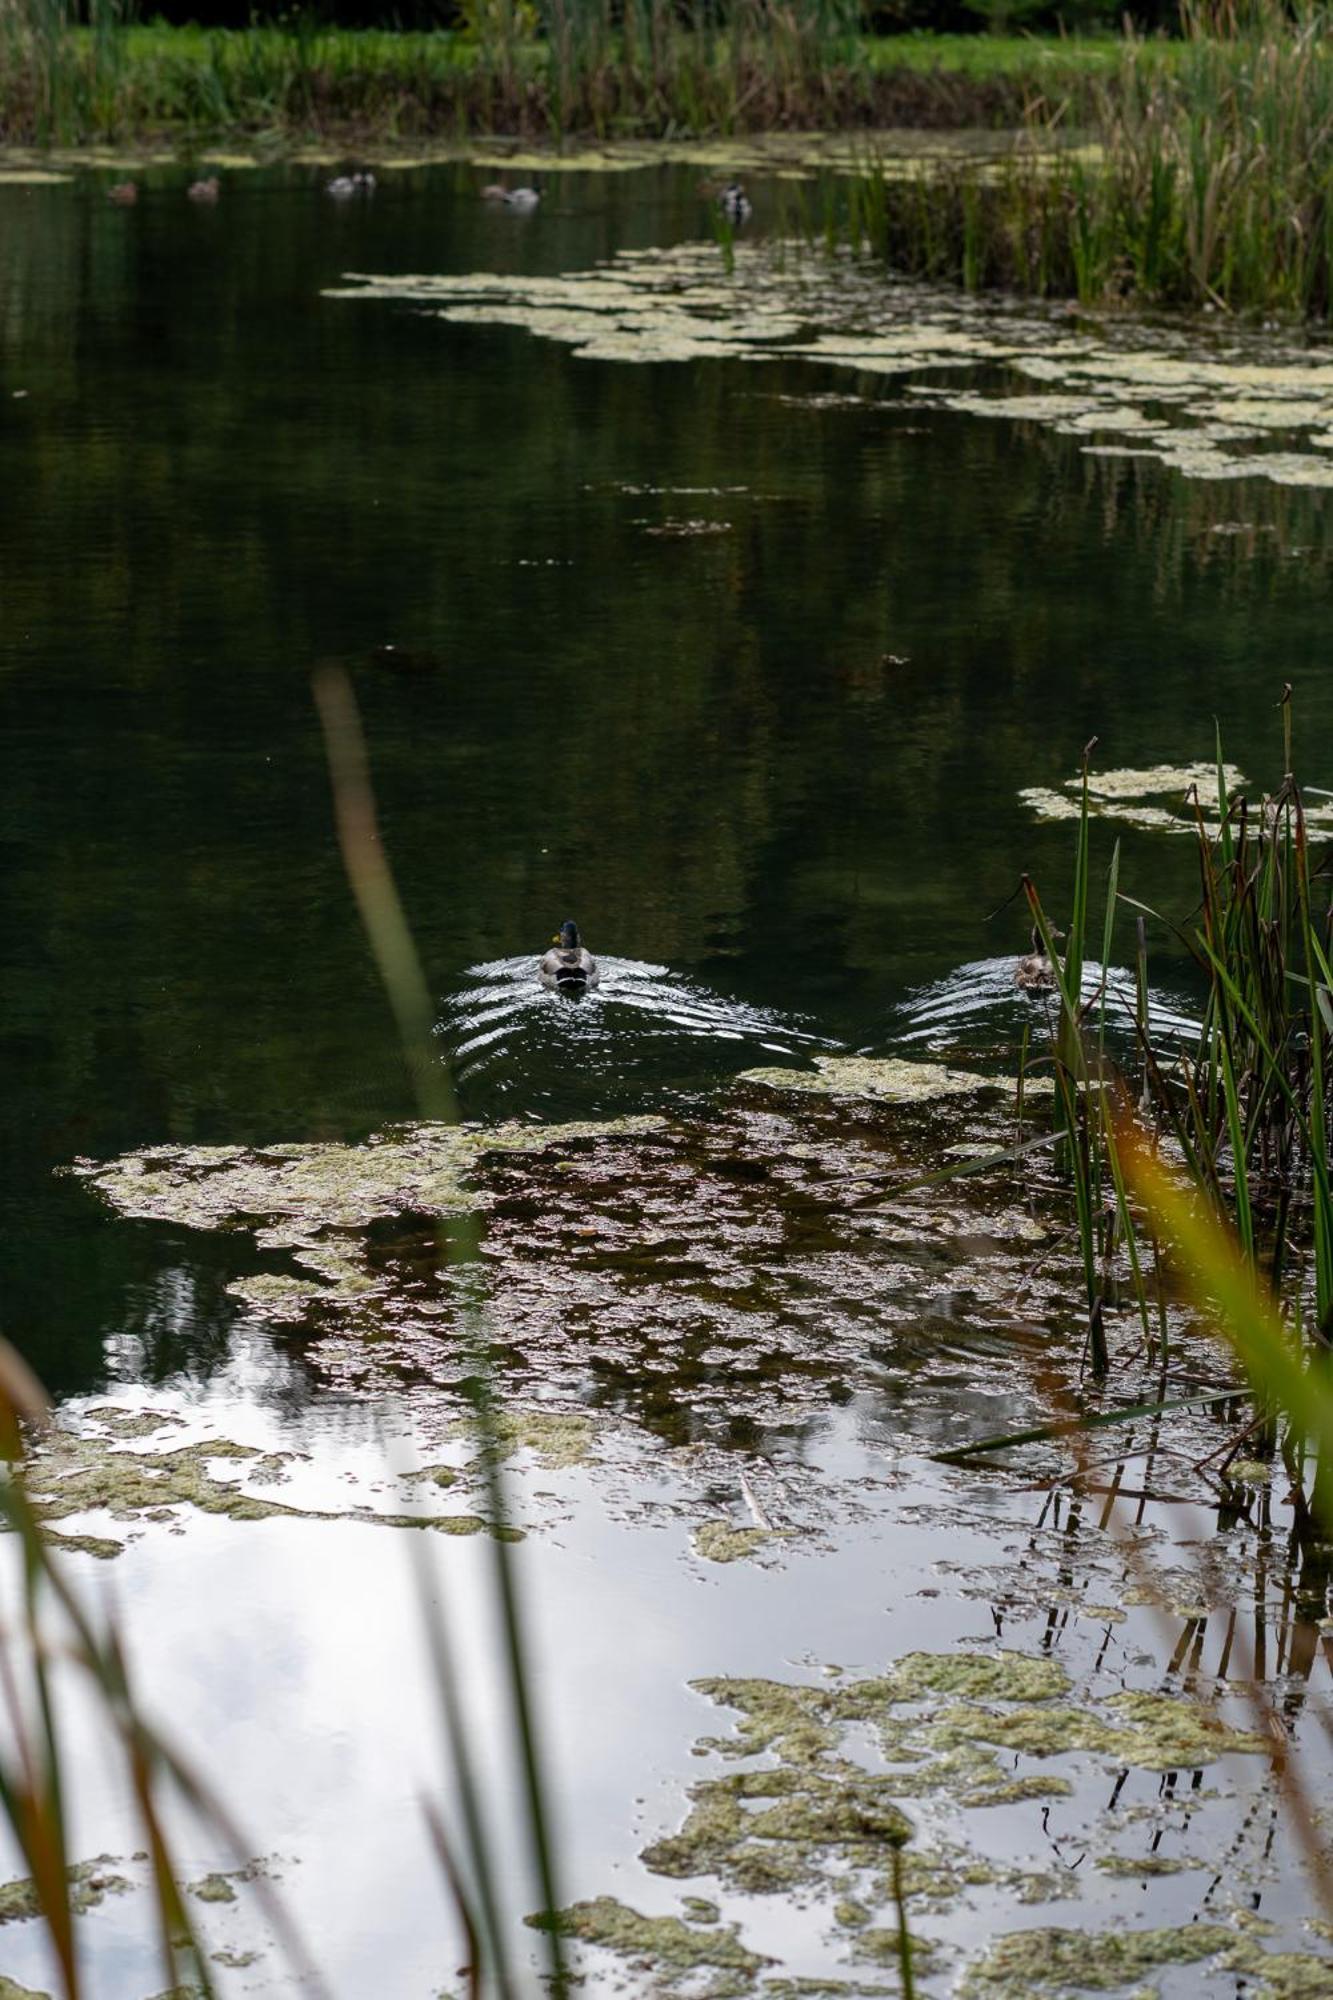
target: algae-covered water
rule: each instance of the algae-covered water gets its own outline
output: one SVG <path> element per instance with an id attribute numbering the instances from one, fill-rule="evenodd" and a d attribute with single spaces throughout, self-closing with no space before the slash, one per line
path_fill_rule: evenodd
<path id="1" fill-rule="evenodd" d="M 890 1853 L 902 1834 L 919 1990 L 980 2000 L 1104 1992 L 1290 1999 L 1333 1992 L 1330 1933 L 1308 1862 L 1328 1841 L 1331 1616 L 1326 1565 L 1296 1538 L 1281 1471 L 1196 1469 L 1238 1421 L 1225 1360 L 1177 1313 L 1169 1418 L 1102 1431 L 1078 1466 L 1059 1440 L 952 1465 L 932 1456 L 1082 1400 L 1077 1266 L 1046 1169 L 919 1186 L 944 1161 L 1007 1147 L 1026 1002 L 1012 987 L 1025 868 L 1057 909 L 1068 889 L 1070 776 L 1097 735 L 1099 867 L 1120 838 L 1122 887 L 1183 916 L 1194 894 L 1181 782 L 1213 756 L 1215 715 L 1235 782 L 1276 779 L 1281 683 L 1292 682 L 1302 776 L 1333 791 L 1326 657 L 1333 372 L 1290 336 L 978 309 L 791 246 L 791 186 L 755 176 L 755 225 L 729 255 L 691 164 L 551 175 L 535 215 L 480 202 L 479 167 L 382 170 L 373 197 L 330 201 L 325 167 L 226 168 L 217 207 L 188 203 L 184 168 L 149 167 L 133 208 L 106 203 L 112 169 L 0 186 L 3 844 L 3 1321 L 62 1404 L 32 1488 L 79 1584 L 114 1592 L 149 1699 L 236 1806 L 246 1854 L 186 1823 L 181 1853 L 222 1994 L 301 1992 L 256 1886 L 277 1888 L 339 1995 L 457 1993 L 462 1950 L 419 1807 L 448 1784 L 423 1636 L 422 1591 L 447 1619 L 496 1814 L 518 1957 L 537 1950 L 495 1651 L 487 1504 L 461 1393 L 474 1366 L 437 1231 L 479 1213 L 515 1543 L 553 1774 L 562 1898 L 588 1991 L 787 1996 L 898 1990 Z M 422 1128 L 340 866 L 310 682 L 330 662 L 353 678 L 386 838 L 470 1131 Z M 77 1919 L 96 2000 L 160 1993 L 140 1836 L 77 1708 Z M 0 1973 L 34 1993 L 57 1980 L 24 1887 L 0 1888 Z M 571 914 L 604 964 L 600 989 L 577 1004 L 541 991 L 534 960 Z M 1195 994 L 1179 949 L 1149 932 L 1156 1032 L 1187 1033 Z M 1160 1377 L 1129 1315 L 1111 1327 L 1113 1402 L 1155 1400 Z M 1303 1836 L 1282 1784 L 1294 1769 L 1314 1806 Z M 1109 991 L 1132 1005 L 1127 925 Z"/>

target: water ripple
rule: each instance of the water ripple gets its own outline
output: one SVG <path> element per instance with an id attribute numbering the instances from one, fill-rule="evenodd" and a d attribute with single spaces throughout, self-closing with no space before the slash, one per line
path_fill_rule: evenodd
<path id="1" fill-rule="evenodd" d="M 782 1013 L 714 992 L 663 965 L 616 957 L 600 957 L 601 984 L 584 994 L 553 992 L 540 985 L 534 957 L 526 956 L 471 966 L 443 1005 L 436 1031 L 448 1051 L 470 1111 L 479 1096 L 503 1099 L 512 1112 L 516 1096 L 544 1114 L 556 1106 L 617 1107 L 655 1087 L 689 1091 L 765 1057 L 798 1056 L 804 1048 L 832 1045 Z"/>
<path id="2" fill-rule="evenodd" d="M 1034 1033 L 1043 1026 L 1048 1010 L 1054 1022 L 1054 993 L 1024 993 L 1014 985 L 1015 959 L 1009 956 L 968 963 L 909 995 L 896 1009 L 898 1024 L 894 1039 L 900 1044 L 923 1043 L 934 1052 L 962 1044 L 990 1045 L 1000 1036 L 1019 1037 L 1025 1021 Z M 1149 988 L 1148 1001 L 1149 1031 L 1159 1050 L 1197 1041 L 1199 1026 L 1176 999 Z M 1113 965 L 1106 974 L 1107 1028 L 1132 1040 L 1137 1006 L 1134 972 Z M 1084 967 L 1082 991 L 1085 1000 L 1096 996 L 1103 973 L 1099 964 Z"/>

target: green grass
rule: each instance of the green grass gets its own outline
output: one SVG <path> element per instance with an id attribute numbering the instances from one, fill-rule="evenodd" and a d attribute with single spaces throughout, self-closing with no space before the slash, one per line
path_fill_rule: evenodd
<path id="1" fill-rule="evenodd" d="M 921 74 L 942 73 L 952 77 L 982 79 L 1027 77 L 1052 73 L 1063 77 L 1104 74 L 1116 61 L 1120 46 L 1119 37 L 1109 34 L 1087 37 L 975 34 L 937 34 L 914 30 L 904 34 L 863 39 L 864 59 L 877 70 L 905 69 Z M 1166 51 L 1172 45 L 1164 43 L 1153 45 Z"/>
<path id="2" fill-rule="evenodd" d="M 662 136 L 871 125 L 1013 125 L 1036 98 L 1082 93 L 1115 62 L 1115 41 L 998 36 L 861 36 L 844 0 L 738 0 L 720 27 L 706 0 L 629 0 L 469 0 L 467 28 L 433 33 L 335 30 L 302 25 L 225 30 L 119 23 L 118 0 L 94 0 L 94 25 L 70 26 L 64 0 L 23 0 L 19 13 L 0 12 L 0 140 L 67 143 L 261 134 L 389 140 L 467 134 Z"/>

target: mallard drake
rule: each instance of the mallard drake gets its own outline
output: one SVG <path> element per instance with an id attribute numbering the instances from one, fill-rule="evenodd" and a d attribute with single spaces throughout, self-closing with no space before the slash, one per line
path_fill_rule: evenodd
<path id="1" fill-rule="evenodd" d="M 539 963 L 539 974 L 542 984 L 553 989 L 584 990 L 598 983 L 600 975 L 596 960 L 583 945 L 577 925 L 567 919 Z"/>
<path id="2" fill-rule="evenodd" d="M 718 206 L 726 220 L 735 225 L 744 224 L 752 215 L 752 205 L 742 186 L 737 182 L 732 182 L 723 188 L 717 198 Z"/>
<path id="3" fill-rule="evenodd" d="M 347 200 L 359 195 L 370 195 L 376 187 L 376 176 L 368 170 L 355 172 L 349 175 L 339 175 L 326 184 L 326 193 L 336 200 Z"/>
<path id="4" fill-rule="evenodd" d="M 1051 962 L 1037 928 L 1034 926 L 1031 935 L 1032 951 L 1018 960 L 1014 974 L 1014 984 L 1019 990 L 1030 991 L 1048 989 L 1054 986 L 1055 978 Z M 1064 934 L 1056 930 L 1052 935 L 1057 940 Z"/>

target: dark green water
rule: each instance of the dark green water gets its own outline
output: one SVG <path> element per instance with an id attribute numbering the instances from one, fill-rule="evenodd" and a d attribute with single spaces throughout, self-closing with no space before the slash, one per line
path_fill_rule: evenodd
<path id="1" fill-rule="evenodd" d="M 921 410 L 891 382 L 861 382 L 871 408 L 795 408 L 779 398 L 850 383 L 797 363 L 614 366 L 512 332 L 321 299 L 345 271 L 579 270 L 617 249 L 707 233 L 692 173 L 565 176 L 536 219 L 491 212 L 467 169 L 385 176 L 373 202 L 337 207 L 305 171 L 229 176 L 215 212 L 190 206 L 181 174 L 149 176 L 138 208 L 108 207 L 99 182 L 0 191 L 3 560 L 0 1025 L 7 1088 L 0 1173 L 6 1324 L 59 1389 L 90 1387 L 160 1264 L 159 1242 L 102 1216 L 52 1168 L 142 1143 L 353 1136 L 411 1108 L 406 1081 L 337 857 L 309 681 L 320 661 L 349 667 L 364 710 L 386 839 L 450 1042 L 472 1039 L 469 968 L 537 953 L 569 913 L 595 948 L 644 972 L 637 1005 L 591 1029 L 547 1010 L 507 1024 L 463 1073 L 467 1110 L 567 1114 L 684 1094 L 798 1031 L 857 1047 L 890 1045 L 915 990 L 1025 945 L 1017 907 L 987 924 L 1027 866 L 1060 900 L 1069 831 L 1035 824 L 1017 789 L 1066 777 L 1092 734 L 1116 766 L 1209 755 L 1214 713 L 1250 776 L 1270 778 L 1281 760 L 1276 694 L 1291 679 L 1312 781 L 1333 714 L 1326 646 L 1330 538 L 1322 494 L 1188 484 L 1145 461 L 1093 460 L 1046 431 Z M 208 1361 L 226 1335 L 199 1246 L 200 1304 L 144 1349 L 147 1373 Z M 1128 890 L 1189 907 L 1189 846 L 1128 835 L 1122 874 Z M 682 510 L 730 523 L 727 534 L 679 541 L 644 532 Z M 1222 519 L 1255 524 L 1256 536 L 1211 534 Z"/>

